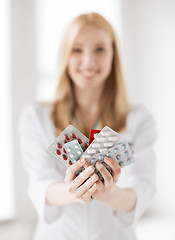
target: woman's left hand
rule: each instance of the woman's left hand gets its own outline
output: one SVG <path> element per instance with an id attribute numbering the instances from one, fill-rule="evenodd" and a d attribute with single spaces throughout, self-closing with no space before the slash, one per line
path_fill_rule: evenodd
<path id="1" fill-rule="evenodd" d="M 96 182 L 97 186 L 97 189 L 93 195 L 92 194 L 92 198 L 99 201 L 106 202 L 110 196 L 112 190 L 119 177 L 121 170 L 120 166 L 112 159 L 108 157 L 106 157 L 105 156 L 104 161 L 112 170 L 112 176 L 102 163 L 98 162 L 96 163 L 96 167 L 102 176 L 104 180 L 104 182 L 103 183 L 100 179 Z"/>

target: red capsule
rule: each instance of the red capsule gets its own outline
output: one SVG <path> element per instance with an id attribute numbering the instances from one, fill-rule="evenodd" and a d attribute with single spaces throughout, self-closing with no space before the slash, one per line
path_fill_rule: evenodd
<path id="1" fill-rule="evenodd" d="M 72 165 L 72 163 L 69 159 L 69 165 Z"/>
<path id="2" fill-rule="evenodd" d="M 84 146 L 86 149 L 88 146 L 88 144 L 86 142 Z"/>
<path id="3" fill-rule="evenodd" d="M 66 160 L 67 160 L 67 156 L 63 154 L 63 159 Z"/>
<path id="4" fill-rule="evenodd" d="M 64 143 L 67 143 L 69 141 L 65 140 Z"/>
<path id="5" fill-rule="evenodd" d="M 72 138 L 76 139 L 76 135 L 74 134 L 72 134 Z"/>
<path id="6" fill-rule="evenodd" d="M 78 138 L 79 145 L 80 144 L 82 144 L 82 140 Z"/>
<path id="7" fill-rule="evenodd" d="M 61 152 L 57 149 L 56 148 L 56 153 L 57 155 L 61 155 Z"/>
<path id="8" fill-rule="evenodd" d="M 70 140 L 71 139 L 67 136 L 69 135 L 64 135 L 64 137 L 66 140 Z"/>
<path id="9" fill-rule="evenodd" d="M 57 148 L 62 148 L 62 145 L 59 143 L 57 143 Z"/>
<path id="10" fill-rule="evenodd" d="M 66 153 L 65 149 L 63 147 L 63 152 Z"/>

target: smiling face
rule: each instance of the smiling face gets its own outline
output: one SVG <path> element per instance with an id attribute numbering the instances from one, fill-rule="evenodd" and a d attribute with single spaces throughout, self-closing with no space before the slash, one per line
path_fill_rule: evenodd
<path id="1" fill-rule="evenodd" d="M 97 89 L 103 86 L 105 81 L 109 75 L 111 71 L 112 64 L 113 58 L 113 54 L 112 41 L 108 33 L 101 29 L 90 25 L 88 25 L 83 27 L 77 35 L 74 42 L 68 63 L 68 68 L 67 66 L 68 73 L 75 86 L 81 89 Z"/>

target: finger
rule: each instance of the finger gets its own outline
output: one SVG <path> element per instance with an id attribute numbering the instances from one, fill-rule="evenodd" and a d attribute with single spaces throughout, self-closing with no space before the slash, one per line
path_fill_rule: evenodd
<path id="1" fill-rule="evenodd" d="M 116 182 L 117 182 L 118 179 L 121 172 L 121 167 L 112 159 L 106 156 L 105 155 L 104 162 L 112 169 L 113 181 Z"/>
<path id="2" fill-rule="evenodd" d="M 76 192 L 76 196 L 79 197 L 81 196 L 94 185 L 95 182 L 98 181 L 98 176 L 97 174 L 93 174 L 87 181 L 78 188 Z"/>
<path id="3" fill-rule="evenodd" d="M 88 168 L 90 165 L 90 163 L 86 161 L 84 165 L 83 164 L 84 169 Z"/>
<path id="4" fill-rule="evenodd" d="M 83 184 L 90 176 L 94 171 L 95 170 L 93 166 L 89 166 L 87 169 L 82 172 L 71 182 L 70 189 L 70 190 L 68 191 L 73 192 Z"/>
<path id="5" fill-rule="evenodd" d="M 100 177 L 97 182 L 96 181 L 97 185 L 98 192 L 102 192 L 103 188 L 104 188 L 104 184 L 103 183 L 100 179 Z"/>
<path id="6" fill-rule="evenodd" d="M 77 171 L 85 164 L 86 160 L 85 158 L 80 158 L 80 160 L 79 160 L 72 165 L 68 167 L 67 171 L 66 172 L 66 176 L 64 181 L 66 182 L 64 183 L 68 183 L 70 182 L 74 179 L 76 171 Z"/>
<path id="7" fill-rule="evenodd" d="M 91 188 L 90 188 L 83 194 L 81 198 L 84 200 L 92 200 L 91 196 L 96 192 L 97 188 L 97 183 L 94 183 Z"/>
<path id="8" fill-rule="evenodd" d="M 102 163 L 98 162 L 97 161 L 96 166 L 98 170 L 102 176 L 104 180 L 104 183 L 105 187 L 108 187 L 112 185 L 113 183 L 113 178 L 111 174 L 109 172 L 104 166 Z"/>

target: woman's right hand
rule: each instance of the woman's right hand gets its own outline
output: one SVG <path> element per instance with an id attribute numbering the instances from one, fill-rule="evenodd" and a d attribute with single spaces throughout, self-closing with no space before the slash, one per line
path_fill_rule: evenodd
<path id="1" fill-rule="evenodd" d="M 83 204 L 89 203 L 92 199 L 91 197 L 93 194 L 97 189 L 97 182 L 99 178 L 97 174 L 94 173 L 95 170 L 93 166 L 89 166 L 76 177 L 75 178 L 76 171 L 78 171 L 82 166 L 86 164 L 86 160 L 82 158 L 76 162 L 67 169 L 65 178 L 64 180 L 66 185 L 69 192 L 72 196 L 75 201 L 75 202 L 80 203 L 85 203 Z"/>

